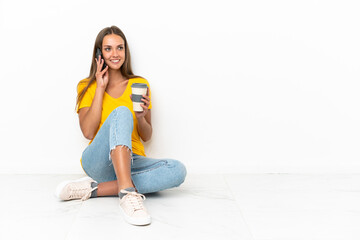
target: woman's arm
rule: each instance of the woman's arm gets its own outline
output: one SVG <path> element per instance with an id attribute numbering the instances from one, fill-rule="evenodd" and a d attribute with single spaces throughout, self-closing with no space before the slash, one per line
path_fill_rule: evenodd
<path id="1" fill-rule="evenodd" d="M 102 71 L 101 71 L 104 61 L 99 55 L 99 59 L 96 59 L 97 65 L 97 71 L 95 75 L 96 77 L 97 86 L 95 91 L 95 95 L 91 105 L 91 107 L 84 107 L 79 110 L 79 121 L 81 130 L 85 138 L 92 140 L 94 137 L 100 124 L 102 112 L 103 96 L 109 80 L 108 66 Z"/>
<path id="2" fill-rule="evenodd" d="M 81 130 L 85 138 L 92 140 L 94 137 L 101 121 L 102 107 L 103 96 L 105 91 L 100 88 L 96 88 L 95 94 L 91 107 L 85 107 L 80 109 L 79 112 L 79 121 Z"/>
<path id="3" fill-rule="evenodd" d="M 151 115 L 151 111 L 152 110 L 148 109 L 146 115 L 142 117 L 138 118 L 137 117 L 138 123 L 138 131 L 140 136 L 142 140 L 146 142 L 146 141 L 150 140 L 150 139 L 152 135 Z"/>
<path id="4" fill-rule="evenodd" d="M 144 97 L 140 100 L 142 100 L 143 104 L 139 105 L 143 108 L 143 112 L 135 112 L 135 115 L 137 119 L 138 123 L 138 131 L 139 135 L 144 142 L 149 141 L 152 135 L 151 115 L 151 111 L 152 110 L 148 109 L 150 105 L 150 101 L 149 92 L 147 92 L 147 94 L 142 96 Z"/>

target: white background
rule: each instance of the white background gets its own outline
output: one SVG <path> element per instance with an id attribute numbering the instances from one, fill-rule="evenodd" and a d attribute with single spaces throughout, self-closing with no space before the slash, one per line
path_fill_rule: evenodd
<path id="1" fill-rule="evenodd" d="M 75 111 L 76 84 L 89 74 L 93 45 L 98 32 L 105 27 L 115 25 L 122 29 L 127 37 L 132 55 L 134 72 L 148 79 L 152 88 L 153 114 L 153 138 L 146 146 L 146 154 L 151 157 L 166 157 L 178 159 L 185 163 L 189 172 L 291 173 L 314 172 L 360 172 L 359 151 L 360 122 L 359 105 L 360 8 L 357 1 L 209 1 L 95 1 L 1 0 L 0 7 L 1 84 L 0 89 L 1 116 L 0 121 L 0 173 L 82 173 L 79 159 L 88 142 L 82 136 Z"/>

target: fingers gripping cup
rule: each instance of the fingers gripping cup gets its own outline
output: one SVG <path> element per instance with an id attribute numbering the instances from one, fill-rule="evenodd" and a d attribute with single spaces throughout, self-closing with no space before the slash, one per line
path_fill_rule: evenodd
<path id="1" fill-rule="evenodd" d="M 143 108 L 139 105 L 145 103 L 140 100 L 144 97 L 142 96 L 147 94 L 147 84 L 139 83 L 134 83 L 131 85 L 132 89 L 132 96 L 133 106 L 133 110 L 137 112 L 143 112 Z"/>

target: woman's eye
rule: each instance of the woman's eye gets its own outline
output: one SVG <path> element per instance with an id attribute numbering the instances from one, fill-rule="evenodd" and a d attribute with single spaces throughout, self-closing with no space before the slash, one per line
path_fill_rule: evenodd
<path id="1" fill-rule="evenodd" d="M 109 48 L 105 48 L 106 51 L 109 51 L 111 49 Z"/>

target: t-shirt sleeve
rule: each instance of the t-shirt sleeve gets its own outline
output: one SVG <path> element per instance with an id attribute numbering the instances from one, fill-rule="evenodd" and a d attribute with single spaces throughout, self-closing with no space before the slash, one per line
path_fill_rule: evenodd
<path id="1" fill-rule="evenodd" d="M 92 102 L 94 97 L 93 94 L 92 95 L 89 87 L 88 89 L 85 93 L 82 99 L 78 105 L 77 110 L 77 114 L 81 108 L 87 107 L 91 107 Z M 82 91 L 87 85 L 87 83 L 84 83 L 80 82 L 77 87 L 77 91 L 78 93 Z"/>

